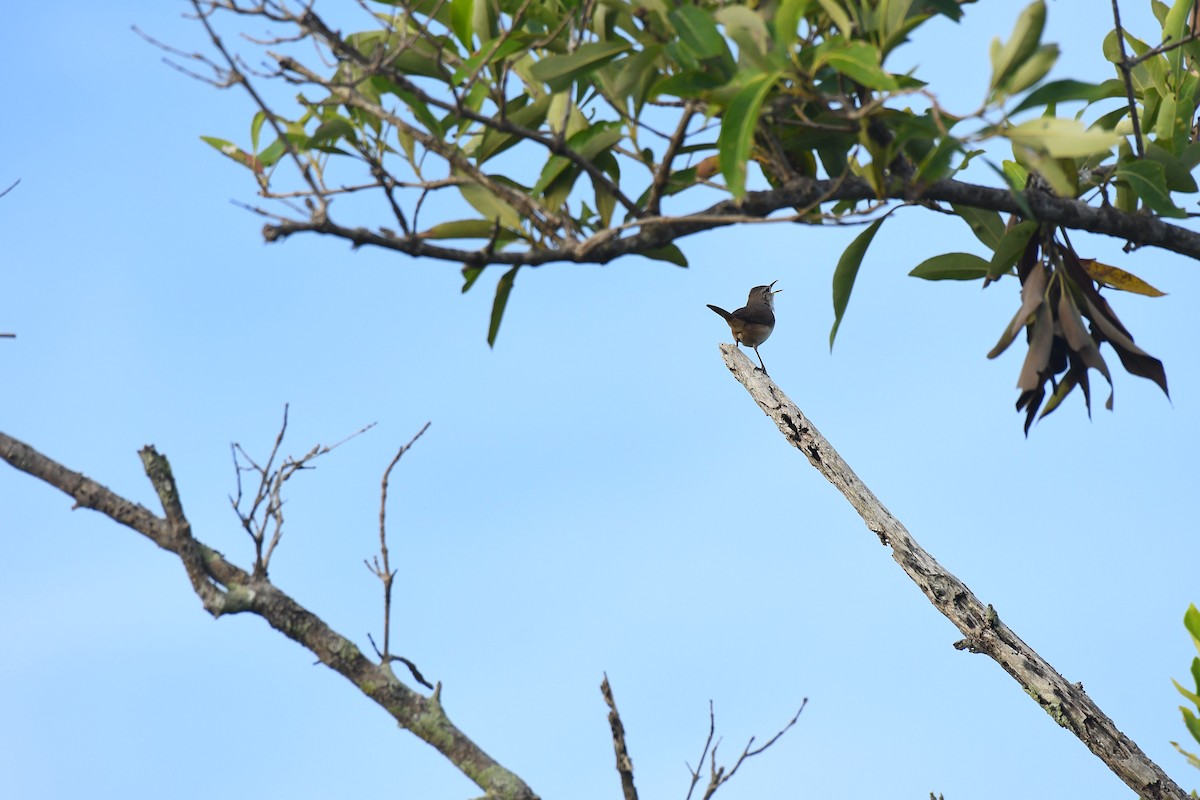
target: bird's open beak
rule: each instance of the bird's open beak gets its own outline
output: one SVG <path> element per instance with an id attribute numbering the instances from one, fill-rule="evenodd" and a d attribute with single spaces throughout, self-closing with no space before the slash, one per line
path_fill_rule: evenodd
<path id="1" fill-rule="evenodd" d="M 772 288 L 778 281 L 777 280 L 770 283 L 767 289 L 771 290 Z M 771 294 L 776 294 L 781 292 L 784 290 L 780 289 L 782 290 L 776 290 L 770 291 L 770 295 Z"/>

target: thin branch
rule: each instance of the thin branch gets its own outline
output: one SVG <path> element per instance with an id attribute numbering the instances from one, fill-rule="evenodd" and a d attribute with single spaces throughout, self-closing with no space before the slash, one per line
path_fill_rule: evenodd
<path id="1" fill-rule="evenodd" d="M 190 0 L 198 18 L 208 34 L 213 45 L 228 64 L 231 85 L 235 83 L 242 85 L 260 110 L 280 141 L 284 143 L 285 151 L 295 164 L 304 180 L 312 190 L 311 197 L 315 197 L 317 206 L 313 212 L 313 217 L 320 218 L 326 216 L 327 202 L 321 188 L 312 175 L 309 164 L 304 162 L 264 100 L 238 67 L 237 62 L 227 49 L 222 40 L 210 23 L 209 17 L 216 6 L 211 3 L 208 14 L 201 7 L 201 0 Z"/>
<path id="2" fill-rule="evenodd" d="M 695 112 L 695 106 L 690 99 L 686 104 L 677 127 L 669 142 L 658 169 L 655 173 L 646 207 L 648 214 L 654 216 L 659 214 L 661 197 L 670 177 L 672 163 L 687 134 L 687 129 Z"/>
<path id="3" fill-rule="evenodd" d="M 766 414 L 773 419 L 786 439 L 804 454 L 810 463 L 843 494 L 884 546 L 890 547 L 893 559 L 926 595 L 932 604 L 966 636 L 954 647 L 991 656 L 1060 725 L 1070 731 L 1142 798 L 1183 800 L 1189 796 L 1119 730 L 1079 685 L 1070 683 L 1000 620 L 994 608 L 981 602 L 958 578 L 949 572 L 918 544 L 901 522 L 892 515 L 780 388 L 731 343 L 719 346 L 726 365 Z"/>
<path id="4" fill-rule="evenodd" d="M 1173 41 L 1169 39 L 1165 40 L 1163 44 L 1150 49 L 1141 55 L 1133 58 L 1129 60 L 1130 66 L 1134 67 L 1152 58 L 1183 46 L 1200 38 L 1196 31 L 1190 31 L 1187 35 L 1180 39 Z"/>
<path id="5" fill-rule="evenodd" d="M 1144 158 L 1145 154 L 1131 74 L 1133 66 L 1128 57 L 1124 37 L 1124 31 L 1121 23 L 1118 0 L 1112 0 L 1113 15 L 1116 38 L 1121 59 L 1117 65 L 1122 75 L 1129 107 L 1136 149 L 1139 158 Z"/>
<path id="6" fill-rule="evenodd" d="M 422 685 L 432 690 L 436 688 L 422 674 L 415 664 L 410 660 L 404 657 L 396 655 L 392 655 L 384 656 L 376 644 L 371 634 L 368 632 L 368 638 L 376 654 L 380 659 L 381 665 L 396 662 L 403 663 L 409 670 L 415 680 Z"/>
<path id="7" fill-rule="evenodd" d="M 799 708 L 793 717 L 765 743 L 757 748 L 753 747 L 755 738 L 751 737 L 733 767 L 728 769 L 724 766 L 718 766 L 716 759 L 721 739 L 714 741 L 715 733 L 715 716 L 712 700 L 709 704 L 710 728 L 696 768 L 687 765 L 691 779 L 685 800 L 689 800 L 701 778 L 701 769 L 707 755 L 709 762 L 709 779 L 702 800 L 709 800 L 721 786 L 730 780 L 746 760 L 765 751 L 775 744 L 785 733 L 795 725 L 807 704 L 808 700 L 804 698 Z"/>
<path id="8" fill-rule="evenodd" d="M 619 229 L 607 229 L 583 241 L 558 246 L 491 252 L 448 247 L 431 243 L 417 236 L 395 237 L 359 227 L 345 227 L 328 220 L 282 220 L 264 227 L 263 236 L 270 243 L 304 231 L 332 235 L 349 240 L 355 246 L 371 245 L 412 255 L 447 261 L 459 266 L 538 265 L 561 262 L 606 264 L 620 257 L 655 250 L 690 235 L 731 225 L 752 218 L 765 218 L 783 209 L 811 207 L 814 203 L 845 200 L 877 200 L 877 192 L 864 179 L 844 176 L 832 181 L 798 178 L 775 190 L 748 192 L 740 202 L 726 199 L 691 215 L 636 220 Z M 1153 216 L 1123 213 L 1111 206 L 1093 207 L 1081 201 L 1031 191 L 1019 198 L 1009 190 L 978 185 L 955 180 L 943 180 L 921 188 L 897 181 L 885 188 L 888 198 L 907 202 L 938 201 L 1022 216 L 1030 207 L 1039 221 L 1118 238 L 1200 259 L 1200 234 Z M 619 235 L 636 227 L 637 233 Z"/>
<path id="9" fill-rule="evenodd" d="M 206 608 L 214 616 L 242 612 L 255 613 L 280 632 L 308 649 L 324 664 L 347 679 L 409 731 L 436 749 L 490 797 L 507 800 L 537 800 L 537 795 L 518 776 L 501 766 L 450 721 L 441 702 L 439 688 L 429 698 L 416 693 L 383 667 L 370 661 L 353 642 L 341 635 L 265 578 L 253 575 L 227 561 L 223 555 L 190 536 L 182 539 L 177 526 L 88 478 L 61 465 L 22 442 L 0 432 L 0 460 L 56 488 L 75 500 L 76 507 L 90 508 L 143 535 L 162 548 L 179 555 L 190 572 L 189 557 L 203 569 L 203 578 L 212 588 L 213 603 L 201 595 Z M 159 496 L 179 497 L 167 461 L 148 446 L 142 457 Z M 191 557 L 180 551 L 186 547 L 193 550 Z"/>
<path id="10" fill-rule="evenodd" d="M 612 735 L 617 770 L 620 776 L 624 800 L 638 800 L 638 794 L 634 784 L 632 759 L 629 755 L 625 738 L 625 732 L 606 673 L 605 673 L 600 688 L 606 704 L 609 708 L 608 719 Z"/>
<path id="11" fill-rule="evenodd" d="M 266 463 L 260 467 L 237 442 L 231 445 L 237 484 L 236 495 L 229 498 L 234 511 L 255 546 L 254 574 L 258 577 L 266 577 L 270 560 L 281 539 L 284 520 L 283 509 L 285 502 L 282 495 L 284 486 L 297 472 L 313 468 L 310 463 L 373 427 L 373 422 L 332 445 L 316 445 L 300 459 L 289 455 L 283 459 L 278 468 L 274 466 L 287 430 L 289 406 L 285 404 L 283 420 Z M 248 509 L 242 509 L 243 491 L 241 476 L 245 471 L 258 475 L 258 487 Z M 269 526 L 271 530 L 270 542 L 265 538 Z"/>
<path id="12" fill-rule="evenodd" d="M 3 197 L 13 190 L 20 183 L 21 179 L 19 178 L 1 192 L 0 190 L 0 197 Z"/>
<path id="13" fill-rule="evenodd" d="M 386 509 L 390 474 L 401 458 L 430 427 L 431 422 L 427 422 L 409 442 L 400 448 L 386 469 L 381 482 L 381 494 L 379 520 L 380 555 L 374 559 L 374 565 L 367 564 L 368 568 L 382 581 L 384 592 L 384 619 L 383 650 L 379 657 L 386 662 L 390 655 L 390 627 L 391 601 L 393 582 L 396 572 L 390 567 L 386 528 Z"/>

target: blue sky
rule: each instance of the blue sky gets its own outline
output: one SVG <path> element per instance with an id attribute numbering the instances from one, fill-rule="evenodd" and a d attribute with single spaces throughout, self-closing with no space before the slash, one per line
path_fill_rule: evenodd
<path id="1" fill-rule="evenodd" d="M 1121 254 L 1120 241 L 1074 236 L 1080 252 L 1129 269 L 1170 294 L 1160 300 L 1120 296 L 1111 301 L 1140 344 L 1166 363 L 1172 401 L 1149 382 L 1117 372 L 1116 411 L 1087 418 L 1077 397 L 1024 438 L 1013 406 L 1021 347 L 992 362 L 984 358 L 1017 307 L 1017 285 L 927 284 L 905 274 L 940 251 L 981 251 L 963 224 L 911 208 L 892 216 L 869 251 L 834 352 L 828 350 L 831 268 L 856 230 L 758 226 L 689 238 L 689 270 L 634 258 L 605 267 L 566 265 L 522 272 L 495 349 L 484 341 L 494 276 L 462 296 L 459 269 L 304 236 L 265 246 L 257 219 L 229 201 L 254 199 L 246 173 L 199 141 L 201 134 L 244 139 L 252 109 L 241 95 L 217 92 L 168 68 L 130 25 L 189 51 L 205 43 L 181 5 L 120 2 L 62 10 L 28 2 L 6 10 L 0 36 L 8 110 L 0 184 L 22 181 L 0 204 L 0 329 L 20 336 L 0 343 L 2 429 L 126 496 L 156 508 L 135 451 L 150 442 L 171 459 L 196 536 L 244 565 L 253 553 L 231 510 L 230 441 L 265 455 L 289 402 L 291 453 L 379 422 L 291 483 L 284 540 L 271 565 L 276 583 L 362 647 L 380 630 L 380 589 L 361 562 L 377 549 L 378 481 L 394 451 L 429 419 L 434 424 L 394 474 L 389 515 L 396 586 L 393 647 L 442 683 L 449 717 L 545 798 L 611 798 L 619 792 L 599 682 L 606 670 L 617 693 L 642 797 L 683 797 L 714 704 L 724 757 L 779 729 L 808 697 L 800 723 L 769 752 L 749 762 L 720 796 L 946 797 L 1081 796 L 1124 799 L 1130 792 L 991 661 L 952 649 L 959 636 L 904 576 L 843 500 L 783 439 L 726 371 L 716 347 L 729 333 L 704 304 L 739 306 L 750 286 L 779 279 L 778 329 L 761 351 L 772 375 L 923 545 L 1068 678 L 1082 684 L 1125 733 L 1189 790 L 1200 781 L 1168 742 L 1186 737 L 1170 678 L 1185 679 L 1194 651 L 1180 620 L 1195 600 L 1195 450 L 1200 441 L 1200 387 L 1193 338 L 1197 266 L 1160 250 Z M 0 469 L 0 642 L 0 794 L 9 797 L 327 797 L 383 793 L 435 799 L 475 796 L 469 782 L 345 682 L 255 617 L 209 618 L 173 557 L 20 473 Z M 935 25 L 904 52 L 953 111 L 974 109 L 986 84 L 986 41 L 1010 30 L 1019 5 L 979 3 L 959 26 Z M 1055 77 L 1108 78 L 1099 45 L 1109 21 L 1093 2 L 1051 1 L 1047 38 L 1064 47 Z M 1125 2 L 1126 23 L 1154 39 L 1146 10 Z"/>

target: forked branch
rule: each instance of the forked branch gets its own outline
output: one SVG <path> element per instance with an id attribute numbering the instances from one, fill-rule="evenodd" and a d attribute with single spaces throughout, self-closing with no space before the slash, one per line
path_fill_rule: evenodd
<path id="1" fill-rule="evenodd" d="M 261 617 L 274 628 L 311 651 L 321 662 L 343 676 L 394 718 L 402 726 L 433 747 L 485 792 L 488 797 L 509 800 L 536 800 L 537 796 L 520 778 L 496 762 L 449 720 L 440 701 L 440 685 L 429 698 L 417 693 L 386 668 L 373 662 L 353 643 L 271 583 L 264 574 L 252 574 L 228 561 L 224 556 L 193 537 L 168 461 L 149 446 L 141 452 L 147 473 L 165 509 L 163 518 L 17 440 L 0 432 L 0 459 L 62 491 L 75 501 L 75 507 L 90 508 L 143 535 L 162 548 L 179 556 L 206 609 L 215 616 L 248 611 Z"/>

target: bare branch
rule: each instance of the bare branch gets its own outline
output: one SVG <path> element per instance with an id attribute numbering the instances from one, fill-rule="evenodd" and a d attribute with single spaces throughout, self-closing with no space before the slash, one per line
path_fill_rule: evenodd
<path id="1" fill-rule="evenodd" d="M 323 663 L 346 678 L 408 730 L 433 747 L 492 798 L 511 800 L 537 800 L 537 795 L 517 776 L 497 763 L 450 721 L 441 703 L 439 688 L 429 698 L 418 694 L 387 670 L 369 660 L 353 642 L 341 635 L 262 576 L 253 575 L 227 561 L 223 555 L 182 532 L 187 519 L 179 515 L 174 524 L 51 459 L 18 440 L 0 432 L 0 459 L 73 497 L 77 507 L 91 508 L 143 535 L 162 548 L 180 556 L 189 572 L 199 566 L 208 589 L 196 587 L 208 612 L 218 617 L 226 613 L 249 612 L 262 617 L 269 625 L 311 651 Z M 142 450 L 147 472 L 165 505 L 173 507 L 171 514 L 183 514 L 167 462 L 151 446 Z"/>
<path id="2" fill-rule="evenodd" d="M 1132 79 L 1133 62 L 1129 59 L 1126 49 L 1125 36 L 1120 17 L 1119 4 L 1118 0 L 1112 0 L 1112 9 L 1116 40 L 1121 58 L 1117 65 L 1122 75 L 1129 107 L 1136 150 L 1139 158 L 1145 158 L 1145 152 Z"/>
<path id="3" fill-rule="evenodd" d="M 716 759 L 720 738 L 714 742 L 715 732 L 715 715 L 711 699 L 709 704 L 710 728 L 700 757 L 694 769 L 688 765 L 691 780 L 685 800 L 689 800 L 701 778 L 701 769 L 707 755 L 709 762 L 709 779 L 702 800 L 709 800 L 721 786 L 728 782 L 747 759 L 765 751 L 776 743 L 789 729 L 795 725 L 808 702 L 805 697 L 794 716 L 764 744 L 756 748 L 752 747 L 756 738 L 751 737 L 733 767 L 727 770 L 725 766 L 718 766 Z"/>
<path id="4" fill-rule="evenodd" d="M 995 660 L 1060 725 L 1070 731 L 1142 798 L 1182 800 L 1189 796 L 1119 730 L 1079 685 L 1070 683 L 1002 622 L 991 605 L 985 605 L 959 580 L 925 551 L 842 459 L 838 453 L 779 387 L 731 343 L 719 346 L 726 365 L 793 446 L 800 450 L 817 470 L 839 489 L 883 545 L 891 548 L 893 558 L 926 595 L 932 604 L 966 636 L 954 647 L 985 654 Z"/>
<path id="5" fill-rule="evenodd" d="M 384 589 L 384 643 L 383 650 L 380 654 L 381 660 L 386 663 L 390 656 L 390 621 L 392 589 L 395 571 L 390 568 L 386 529 L 386 507 L 390 474 L 401 458 L 430 427 L 431 422 L 427 422 L 411 440 L 400 448 L 386 469 L 381 482 L 381 494 L 379 520 L 380 555 L 374 559 L 374 565 L 366 564 L 381 581 Z M 419 675 L 411 663 L 406 661 L 415 674 Z"/>
<path id="6" fill-rule="evenodd" d="M 237 494 L 230 497 L 230 502 L 244 529 L 251 538 L 255 547 L 255 561 L 254 572 L 257 577 L 266 577 L 271 557 L 281 539 L 284 521 L 283 508 L 285 501 L 282 495 L 284 486 L 294 475 L 302 470 L 313 468 L 310 463 L 373 427 L 376 423 L 371 423 L 332 445 L 317 445 L 299 459 L 289 455 L 284 458 L 277 469 L 274 466 L 287 430 L 289 406 L 285 404 L 283 420 L 266 463 L 260 467 L 237 442 L 231 445 L 237 483 Z M 248 509 L 242 509 L 243 491 L 241 479 L 242 472 L 252 472 L 258 476 L 258 486 Z M 266 541 L 268 528 L 271 532 L 270 541 Z"/>
<path id="7" fill-rule="evenodd" d="M 638 800 L 638 794 L 634 784 L 632 759 L 629 755 L 625 738 L 625 732 L 606 673 L 605 672 L 600 689 L 609 710 L 608 719 L 612 734 L 617 770 L 620 776 L 624 800 Z"/>

